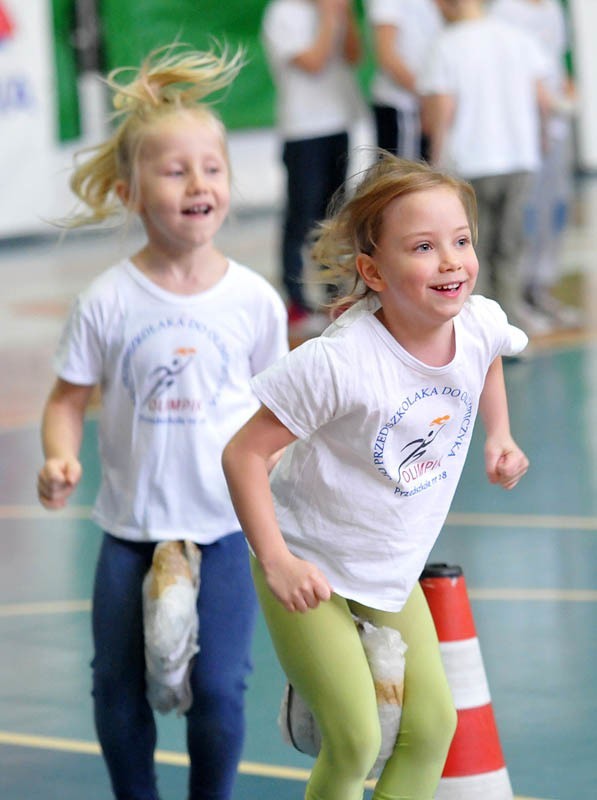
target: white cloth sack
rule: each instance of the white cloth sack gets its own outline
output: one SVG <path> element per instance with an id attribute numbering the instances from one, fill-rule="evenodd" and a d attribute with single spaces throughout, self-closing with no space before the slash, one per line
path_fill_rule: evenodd
<path id="1" fill-rule="evenodd" d="M 198 547 L 190 541 L 168 541 L 159 543 L 155 549 L 151 567 L 144 579 L 142 590 L 147 692 L 148 701 L 155 710 L 165 714 L 174 709 L 181 715 L 191 707 L 192 699 L 189 678 L 193 656 L 200 650 L 197 643 L 199 624 L 196 608 L 199 585 L 199 572 L 201 553 Z"/>
<path id="2" fill-rule="evenodd" d="M 369 778 L 378 778 L 387 760 L 393 751 L 399 730 L 404 688 L 405 655 L 407 648 L 398 631 L 385 626 L 377 627 L 368 622 L 355 619 L 374 681 L 382 736 L 382 743 L 378 757 L 369 774 Z M 318 755 L 321 745 L 321 734 L 314 718 L 306 703 L 290 684 L 287 684 L 284 691 L 278 719 L 278 724 L 284 740 L 298 750 L 314 757 Z"/>

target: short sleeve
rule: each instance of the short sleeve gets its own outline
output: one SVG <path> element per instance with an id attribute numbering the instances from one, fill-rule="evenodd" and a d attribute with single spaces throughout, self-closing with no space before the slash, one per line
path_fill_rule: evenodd
<path id="1" fill-rule="evenodd" d="M 368 0 L 366 4 L 367 17 L 372 25 L 392 25 L 399 27 L 403 21 L 403 16 L 402 5 L 394 0 Z"/>
<path id="2" fill-rule="evenodd" d="M 306 439 L 315 431 L 334 418 L 338 411 L 338 379 L 327 351 L 331 345 L 329 340 L 319 338 L 308 341 L 293 350 L 270 367 L 252 379 L 251 386 L 258 399 L 296 436 L 301 439 Z"/>
<path id="3" fill-rule="evenodd" d="M 263 42 L 271 58 L 282 61 L 290 61 L 311 46 L 313 33 L 309 14 L 298 4 L 280 4 L 274 3 L 267 9 L 264 17 L 261 31 Z"/>
<path id="4" fill-rule="evenodd" d="M 469 301 L 472 311 L 484 327 L 490 328 L 495 350 L 495 356 L 515 356 L 524 350 L 528 344 L 528 336 L 523 330 L 510 323 L 505 312 L 496 301 L 479 295 L 472 295 Z"/>
<path id="5" fill-rule="evenodd" d="M 93 385 L 99 382 L 101 378 L 103 361 L 102 350 L 98 336 L 81 298 L 77 298 L 72 308 L 62 333 L 54 358 L 54 368 L 59 377 L 71 383 L 79 385 Z"/>
<path id="6" fill-rule="evenodd" d="M 427 59 L 423 64 L 417 82 L 417 90 L 421 95 L 444 94 L 453 94 L 455 90 L 455 81 L 450 68 L 450 61 L 444 55 L 444 50 L 442 46 L 442 39 L 440 38 L 430 52 Z"/>
<path id="7" fill-rule="evenodd" d="M 512 356 L 517 355 L 527 347 L 529 339 L 526 333 L 522 330 L 514 325 L 508 324 L 507 329 L 507 336 L 504 343 L 501 355 L 508 356 Z"/>
<path id="8" fill-rule="evenodd" d="M 527 53 L 529 60 L 531 64 L 531 68 L 536 79 L 541 80 L 548 78 L 552 72 L 552 62 L 550 57 L 541 44 L 533 37 L 525 31 L 520 31 L 523 37 L 522 45 Z"/>
<path id="9" fill-rule="evenodd" d="M 256 336 L 256 340 L 251 355 L 251 366 L 252 374 L 257 374 L 273 363 L 288 352 L 288 336 L 287 311 L 281 299 L 273 290 L 264 305 L 259 316 L 259 324 Z"/>

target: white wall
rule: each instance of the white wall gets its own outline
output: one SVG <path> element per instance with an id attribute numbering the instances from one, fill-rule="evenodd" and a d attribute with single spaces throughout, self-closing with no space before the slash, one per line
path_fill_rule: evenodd
<path id="1" fill-rule="evenodd" d="M 3 19 L 0 34 L 0 126 L 2 146 L 0 150 L 0 234 L 26 232 L 41 225 L 41 217 L 51 211 L 51 174 L 54 168 L 55 136 L 53 69 L 53 46 L 51 38 L 51 3 L 46 0 L 2 0 Z"/>
<path id="2" fill-rule="evenodd" d="M 581 168 L 588 171 L 597 171 L 597 49 L 596 45 L 597 35 L 597 0 L 569 0 L 571 16 L 575 66 L 579 103 L 577 122 L 578 141 L 578 161 Z"/>

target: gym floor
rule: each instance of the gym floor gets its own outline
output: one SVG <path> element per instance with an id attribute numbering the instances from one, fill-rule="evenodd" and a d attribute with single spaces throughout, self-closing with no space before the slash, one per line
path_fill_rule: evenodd
<path id="1" fill-rule="evenodd" d="M 481 434 L 476 430 L 471 452 L 451 513 L 430 560 L 459 565 L 463 568 L 480 643 L 501 743 L 514 792 L 519 800 L 595 800 L 597 780 L 597 687 L 593 673 L 597 657 L 597 428 L 594 417 L 597 398 L 597 288 L 597 179 L 585 179 L 578 184 L 576 210 L 564 246 L 562 292 L 585 311 L 586 326 L 533 341 L 527 358 L 506 364 L 513 430 L 531 459 L 531 469 L 517 490 L 509 494 L 489 485 L 484 477 Z M 87 425 L 83 449 L 84 479 L 67 510 L 51 514 L 38 505 L 34 488 L 41 457 L 38 419 L 52 380 L 51 357 L 66 310 L 75 293 L 102 269 L 134 248 L 137 231 L 126 234 L 51 236 L 0 242 L 0 265 L 4 286 L 0 301 L 0 492 L 0 793 L 1 800 L 101 800 L 111 795 L 93 729 L 90 690 L 90 592 L 100 534 L 88 518 L 98 478 L 92 414 Z M 301 800 L 311 760 L 284 744 L 275 724 L 284 681 L 260 619 L 254 645 L 255 669 L 248 696 L 248 734 L 234 799 L 239 800 Z M 275 212 L 262 210 L 236 216 L 222 231 L 221 245 L 226 253 L 252 266 L 276 283 L 275 250 L 279 220 Z M 184 800 L 186 780 L 183 720 L 168 716 L 159 718 L 158 772 L 163 800 Z"/>

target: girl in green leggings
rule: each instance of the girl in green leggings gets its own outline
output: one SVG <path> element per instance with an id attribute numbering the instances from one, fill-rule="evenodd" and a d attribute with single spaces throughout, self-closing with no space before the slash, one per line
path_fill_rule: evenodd
<path id="1" fill-rule="evenodd" d="M 310 707 L 322 733 L 322 745 L 306 788 L 307 800 L 359 800 L 380 747 L 381 735 L 373 681 L 352 615 L 398 630 L 407 646 L 403 708 L 399 736 L 374 790 L 374 800 L 432 800 L 456 725 L 456 714 L 441 660 L 435 628 L 417 579 L 444 522 L 461 473 L 478 411 L 486 429 L 485 460 L 489 480 L 510 490 L 527 470 L 529 461 L 511 437 L 501 356 L 517 354 L 527 344 L 526 334 L 511 325 L 496 302 L 472 294 L 479 265 L 473 248 L 477 212 L 471 186 L 426 166 L 381 153 L 348 200 L 320 228 L 312 256 L 328 269 L 325 278 L 353 288 L 337 301 L 345 310 L 318 339 L 309 340 L 253 379 L 252 386 L 263 406 L 224 449 L 223 465 L 237 514 L 252 550 L 253 577 L 277 655 L 288 679 Z M 267 475 L 280 450 L 284 453 Z"/>

